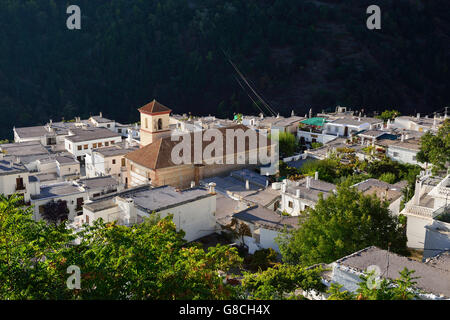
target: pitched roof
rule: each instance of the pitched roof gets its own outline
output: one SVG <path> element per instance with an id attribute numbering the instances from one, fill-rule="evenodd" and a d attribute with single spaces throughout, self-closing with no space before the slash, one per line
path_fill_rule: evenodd
<path id="1" fill-rule="evenodd" d="M 191 135 L 191 149 L 191 163 L 194 163 L 194 154 L 196 149 L 194 146 L 194 135 L 193 132 L 181 135 L 182 138 L 178 141 L 172 141 L 170 136 L 161 138 L 146 146 L 138 150 L 129 153 L 124 157 L 132 161 L 149 169 L 158 169 L 176 166 L 176 164 L 172 162 L 172 150 L 176 145 L 180 143 L 185 135 Z M 239 124 L 231 127 L 217 129 L 222 133 L 223 139 L 223 156 L 227 156 L 227 147 L 226 138 L 227 130 L 230 129 L 235 131 L 240 130 L 247 132 L 247 130 L 253 130 L 243 125 Z M 245 139 L 245 143 L 244 150 L 248 151 L 250 147 L 249 139 Z M 202 150 L 212 142 L 208 141 L 203 141 Z M 234 143 L 234 154 L 238 153 L 237 143 Z M 259 146 L 260 142 L 259 133 L 257 133 L 257 145 Z M 266 146 L 270 146 L 270 140 L 268 139 Z M 204 161 L 208 159 L 203 159 Z"/>
<path id="2" fill-rule="evenodd" d="M 379 266 L 383 272 L 383 277 L 394 279 L 399 277 L 399 272 L 406 268 L 416 271 L 411 275 L 418 278 L 415 287 L 429 293 L 437 295 L 443 295 L 450 298 L 450 279 L 449 264 L 450 260 L 446 253 L 439 259 L 432 260 L 426 263 L 416 261 L 376 247 L 371 246 L 336 261 L 336 264 L 351 268 L 361 272 L 366 271 L 369 266 L 374 265 Z"/>
<path id="3" fill-rule="evenodd" d="M 165 106 L 161 104 L 154 99 L 153 101 L 149 103 L 138 109 L 141 112 L 151 113 L 164 112 L 168 112 L 172 111 L 172 110 Z"/>
<path id="4" fill-rule="evenodd" d="M 75 143 L 79 142 L 90 141 L 100 139 L 111 138 L 115 138 L 120 137 L 120 135 L 108 129 L 100 127 L 95 127 L 91 128 L 83 128 L 71 129 L 72 135 L 67 136 L 66 139 Z"/>

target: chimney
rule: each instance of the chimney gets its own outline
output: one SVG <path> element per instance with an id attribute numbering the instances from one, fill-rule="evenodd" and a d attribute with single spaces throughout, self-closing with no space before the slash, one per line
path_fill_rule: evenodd
<path id="1" fill-rule="evenodd" d="M 319 174 L 316 170 L 314 178 L 316 180 L 318 180 Z"/>
<path id="2" fill-rule="evenodd" d="M 420 113 L 417 113 L 417 120 L 421 119 L 420 118 Z"/>
<path id="3" fill-rule="evenodd" d="M 280 114 L 278 112 L 276 118 L 278 119 L 280 116 Z"/>
<path id="4" fill-rule="evenodd" d="M 12 168 L 13 164 L 13 160 L 9 160 L 8 167 L 11 168 Z"/>
<path id="5" fill-rule="evenodd" d="M 49 121 L 50 127 L 52 124 L 52 119 L 50 119 Z"/>
<path id="6" fill-rule="evenodd" d="M 261 120 L 264 119 L 264 114 L 262 113 L 259 114 Z"/>
<path id="7" fill-rule="evenodd" d="M 249 185 L 249 181 L 250 180 L 246 179 L 245 186 L 246 190 L 249 190 L 250 189 Z"/>
<path id="8" fill-rule="evenodd" d="M 295 116 L 294 110 L 292 110 L 291 113 L 291 117 Z"/>
<path id="9" fill-rule="evenodd" d="M 307 189 L 310 189 L 311 185 L 310 187 L 311 182 L 309 181 L 311 181 L 311 177 L 309 176 L 307 176 L 306 181 L 306 185 Z"/>
<path id="10" fill-rule="evenodd" d="M 282 187 L 281 185 L 281 189 L 282 193 L 286 193 L 286 187 L 287 187 L 285 183 L 283 181 Z"/>
<path id="11" fill-rule="evenodd" d="M 100 112 L 99 115 L 102 119 L 102 112 Z"/>
<path id="12" fill-rule="evenodd" d="M 196 187 L 195 186 L 195 181 L 191 181 L 190 186 L 192 188 Z"/>
<path id="13" fill-rule="evenodd" d="M 300 189 L 296 189 L 296 197 L 299 198 L 300 198 Z"/>
<path id="14" fill-rule="evenodd" d="M 212 194 L 216 194 L 215 189 L 216 184 L 212 182 L 210 183 L 209 184 L 209 193 Z"/>
<path id="15" fill-rule="evenodd" d="M 402 132 L 401 138 L 401 142 L 404 142 L 405 138 L 404 134 Z"/>

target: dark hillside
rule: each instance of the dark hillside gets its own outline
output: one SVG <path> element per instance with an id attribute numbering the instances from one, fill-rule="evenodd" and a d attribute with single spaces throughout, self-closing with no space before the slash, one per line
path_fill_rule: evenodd
<path id="1" fill-rule="evenodd" d="M 236 74 L 224 55 L 230 58 L 277 111 L 287 114 L 293 109 L 303 115 L 312 107 L 316 112 L 339 104 L 371 111 L 394 107 L 404 113 L 429 113 L 450 104 L 449 70 L 450 66 L 450 2 L 446 0 L 421 1 L 415 0 L 376 0 L 382 11 L 382 30 L 372 31 L 366 28 L 366 8 L 374 1 L 358 0 L 334 1 L 270 0 L 166 0 L 162 1 L 138 0 L 74 0 L 69 3 L 79 5 L 82 12 L 82 30 L 70 31 L 66 27 L 68 1 L 54 0 L 1 0 L 0 5 L 0 112 L 0 137 L 11 138 L 12 126 L 27 126 L 45 123 L 50 118 L 56 120 L 78 116 L 86 117 L 100 112 L 123 123 L 139 120 L 136 109 L 155 97 L 178 113 L 188 112 L 231 117 L 233 112 L 259 113 L 235 79 Z"/>

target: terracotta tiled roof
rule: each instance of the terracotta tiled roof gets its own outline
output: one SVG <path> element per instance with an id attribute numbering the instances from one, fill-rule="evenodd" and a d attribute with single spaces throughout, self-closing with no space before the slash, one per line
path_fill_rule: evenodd
<path id="1" fill-rule="evenodd" d="M 179 141 L 171 141 L 171 136 L 163 137 L 144 147 L 135 151 L 129 153 L 124 157 L 131 161 L 150 169 L 158 169 L 176 166 L 172 161 L 171 156 L 172 150 L 177 144 L 181 142 L 183 138 L 180 138 Z M 226 128 L 222 128 L 216 129 L 222 132 L 223 140 L 223 155 L 225 156 L 227 151 L 226 146 L 226 129 L 238 130 L 241 129 L 245 132 L 252 129 L 240 124 Z M 191 162 L 194 163 L 194 140 L 193 133 L 189 133 L 191 136 Z M 207 146 L 213 142 L 211 141 L 203 141 L 203 146 L 202 151 Z M 249 144 L 248 139 L 245 139 L 245 150 L 249 151 Z M 237 143 L 234 143 L 234 153 L 237 154 Z M 267 141 L 267 146 L 270 146 L 270 140 Z M 258 135 L 258 147 L 259 145 L 259 137 Z"/>
<path id="2" fill-rule="evenodd" d="M 149 113 L 165 112 L 169 112 L 172 111 L 172 110 L 165 106 L 161 104 L 154 99 L 153 101 L 149 103 L 138 109 L 139 111 L 143 111 Z"/>

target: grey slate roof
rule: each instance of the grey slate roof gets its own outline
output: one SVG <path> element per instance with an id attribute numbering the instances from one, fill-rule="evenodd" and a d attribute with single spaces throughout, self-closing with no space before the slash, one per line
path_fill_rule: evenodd
<path id="1" fill-rule="evenodd" d="M 27 172 L 26 168 L 23 164 L 19 163 L 15 163 L 11 161 L 7 160 L 0 160 L 0 175 L 7 175 L 25 172 Z"/>
<path id="2" fill-rule="evenodd" d="M 91 116 L 91 118 L 95 120 L 98 123 L 103 123 L 114 122 L 114 121 L 107 118 L 106 118 L 99 116 Z"/>
<path id="3" fill-rule="evenodd" d="M 26 127 L 16 128 L 14 129 L 18 136 L 23 139 L 30 138 L 35 138 L 43 136 L 47 133 L 47 131 L 44 126 L 35 126 L 31 127 Z"/>
<path id="4" fill-rule="evenodd" d="M 112 145 L 114 146 L 94 149 L 93 151 L 98 153 L 106 157 L 116 156 L 125 155 L 130 152 L 131 152 L 136 150 L 140 148 L 137 146 L 132 146 L 126 148 L 116 145 Z"/>
<path id="5" fill-rule="evenodd" d="M 38 141 L 29 141 L 27 142 L 9 143 L 0 145 L 0 149 L 9 155 L 20 156 L 44 155 L 48 155 L 49 153 L 47 149 Z"/>
<path id="6" fill-rule="evenodd" d="M 285 226 L 289 228 L 296 228 L 299 224 L 299 217 L 285 217 L 275 212 L 264 207 L 258 205 L 250 208 L 246 210 L 233 214 L 233 218 L 251 223 L 265 228 L 278 230 L 282 230 Z"/>
<path id="7" fill-rule="evenodd" d="M 76 185 L 71 182 L 63 182 L 40 187 L 40 195 L 31 195 L 31 200 L 38 200 L 48 198 L 54 198 L 78 193 L 81 194 L 85 192 L 80 187 Z"/>
<path id="8" fill-rule="evenodd" d="M 154 211 L 156 212 L 164 210 L 189 202 L 212 196 L 207 190 L 200 188 L 195 188 L 178 191 L 174 188 L 170 186 L 165 186 L 152 188 L 148 185 L 142 185 L 132 189 L 128 189 L 101 197 L 91 203 L 85 205 L 86 208 L 90 210 L 96 206 L 102 206 L 101 202 L 108 201 L 118 196 L 124 199 L 133 199 L 135 205 L 141 208 L 141 209 L 150 213 Z"/>
<path id="9" fill-rule="evenodd" d="M 99 177 L 83 179 L 78 180 L 78 184 L 82 186 L 88 190 L 90 189 L 105 188 L 103 187 L 115 186 L 119 185 L 118 181 L 117 181 L 113 178 L 110 176 L 103 176 Z"/>
<path id="10" fill-rule="evenodd" d="M 442 258 L 437 258 L 432 262 L 425 263 L 416 261 L 393 253 L 389 253 L 385 250 L 372 246 L 352 254 L 336 261 L 337 264 L 355 269 L 360 272 L 366 271 L 369 266 L 376 265 L 385 273 L 385 277 L 392 279 L 398 278 L 400 273 L 405 267 L 411 270 L 415 270 L 414 276 L 419 278 L 415 280 L 417 283 L 416 287 L 428 293 L 432 293 L 438 296 L 442 294 L 446 297 L 450 297 L 450 260 L 447 252 Z M 389 268 L 386 269 L 389 257 Z"/>
<path id="11" fill-rule="evenodd" d="M 74 135 L 67 136 L 66 139 L 73 142 L 79 142 L 88 141 L 107 138 L 114 138 L 121 137 L 119 134 L 105 128 L 101 128 L 93 127 L 95 128 L 77 129 L 71 129 L 71 131 Z"/>

